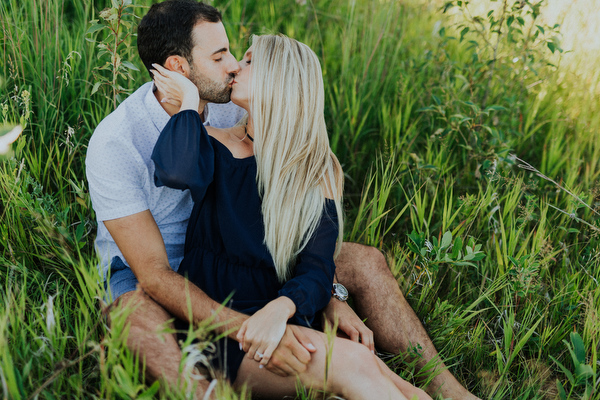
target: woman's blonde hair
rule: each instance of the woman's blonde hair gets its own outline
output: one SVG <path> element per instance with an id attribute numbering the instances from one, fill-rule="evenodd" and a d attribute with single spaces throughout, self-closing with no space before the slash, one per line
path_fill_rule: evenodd
<path id="1" fill-rule="evenodd" d="M 343 172 L 339 162 L 330 148 L 324 117 L 324 87 L 320 63 L 316 55 L 308 46 L 293 39 L 283 36 L 264 35 L 253 37 L 250 107 L 255 132 L 254 151 L 258 168 L 257 179 L 259 192 L 262 196 L 262 211 L 265 229 L 265 243 L 272 256 L 279 280 L 284 281 L 291 277 L 297 255 L 306 245 L 318 226 L 325 206 L 326 196 L 333 198 L 336 206 L 339 230 L 338 243 L 335 256 L 339 253 L 343 231 L 343 219 L 341 201 L 343 190 Z"/>

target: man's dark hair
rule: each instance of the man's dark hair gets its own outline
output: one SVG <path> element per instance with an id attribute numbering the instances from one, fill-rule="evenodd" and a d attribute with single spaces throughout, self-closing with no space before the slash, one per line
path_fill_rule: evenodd
<path id="1" fill-rule="evenodd" d="M 200 22 L 220 22 L 223 18 L 217 9 L 209 5 L 193 0 L 168 0 L 161 3 L 154 4 L 140 22 L 138 26 L 137 38 L 138 52 L 141 59 L 148 70 L 152 69 L 152 63 L 163 65 L 169 56 L 176 55 L 186 58 L 190 63 L 192 59 L 192 50 L 194 46 L 192 31 L 195 25 Z"/>

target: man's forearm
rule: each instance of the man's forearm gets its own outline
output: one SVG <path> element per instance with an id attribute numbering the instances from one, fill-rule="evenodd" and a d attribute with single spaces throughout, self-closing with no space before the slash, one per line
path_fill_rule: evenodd
<path id="1" fill-rule="evenodd" d="M 222 333 L 227 332 L 229 337 L 235 339 L 238 329 L 248 316 L 233 310 L 215 301 L 199 288 L 181 275 L 170 269 L 162 268 L 152 268 L 152 277 L 138 277 L 140 284 L 146 293 L 176 317 L 196 325 L 201 322 L 212 318 L 218 332 Z"/>
<path id="2" fill-rule="evenodd" d="M 230 337 L 234 339 L 240 326 L 247 316 L 224 307 L 212 299 L 196 286 L 171 269 L 161 233 L 150 211 L 146 210 L 129 216 L 103 222 L 121 251 L 144 291 L 172 315 L 183 320 L 196 324 L 213 317 L 217 324 L 219 332 L 225 332 L 231 329 Z M 190 314 L 188 305 L 192 305 Z"/>

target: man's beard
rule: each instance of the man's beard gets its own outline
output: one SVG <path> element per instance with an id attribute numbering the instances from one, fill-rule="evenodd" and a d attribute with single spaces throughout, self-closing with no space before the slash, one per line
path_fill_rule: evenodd
<path id="1" fill-rule="evenodd" d="M 196 71 L 196 70 L 191 63 L 192 66 L 190 72 L 190 79 L 198 88 L 200 99 L 214 103 L 226 103 L 230 101 L 231 89 L 228 83 L 219 83 Z M 234 79 L 232 76 L 230 82 Z"/>

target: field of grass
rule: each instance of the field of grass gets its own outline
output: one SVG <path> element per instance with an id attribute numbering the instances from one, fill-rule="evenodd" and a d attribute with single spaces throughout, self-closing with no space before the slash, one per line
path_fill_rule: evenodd
<path id="1" fill-rule="evenodd" d="M 491 3 L 496 11 L 478 20 L 461 1 L 323 0 L 213 1 L 222 12 L 234 55 L 242 56 L 252 33 L 281 32 L 309 44 L 321 58 L 326 86 L 326 117 L 332 145 L 346 171 L 346 239 L 376 246 L 386 252 L 392 271 L 453 373 L 474 393 L 485 399 L 600 399 L 600 181 L 600 121 L 599 76 L 595 68 L 573 72 L 560 66 L 560 28 L 539 23 L 535 1 L 499 1 Z M 138 0 L 122 14 L 116 13 L 119 0 L 1 0 L 0 5 L 0 125 L 26 124 L 11 153 L 0 158 L 0 394 L 4 399 L 129 398 L 186 398 L 184 390 L 145 385 L 141 367 L 124 345 L 123 316 L 112 314 L 114 329 L 107 328 L 93 247 L 95 222 L 84 174 L 85 147 L 95 127 L 127 93 L 148 79 L 136 54 L 133 26 L 151 0 Z M 416 381 L 419 375 L 401 355 L 390 360 L 404 378 Z M 220 399 L 250 398 L 219 385 Z M 197 361 L 197 352 L 187 347 L 184 370 Z M 299 392 L 299 398 L 323 397 Z M 113 34 L 107 27 L 111 24 L 120 28 Z"/>

